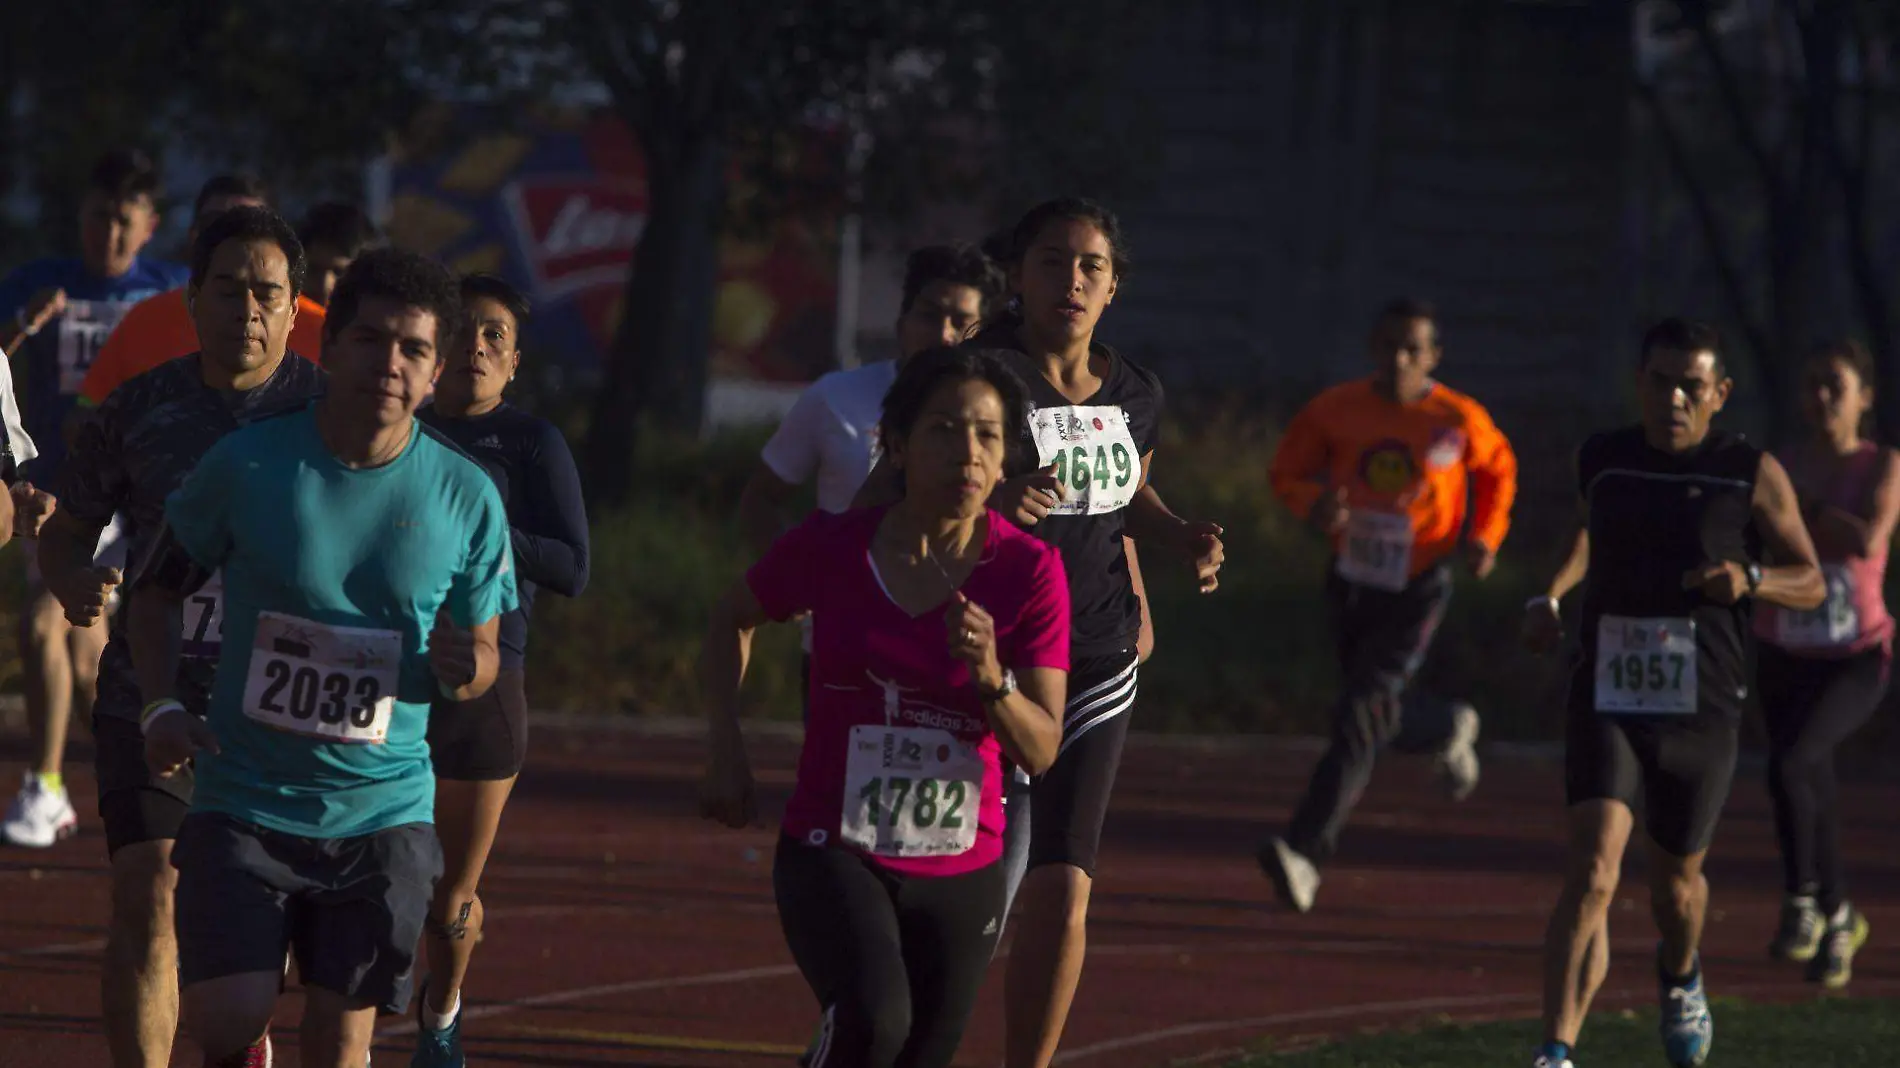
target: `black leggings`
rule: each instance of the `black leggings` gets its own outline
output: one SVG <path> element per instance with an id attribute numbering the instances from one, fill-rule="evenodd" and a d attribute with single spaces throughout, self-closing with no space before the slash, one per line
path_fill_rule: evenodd
<path id="1" fill-rule="evenodd" d="M 949 1068 L 974 1005 L 1002 925 L 1005 867 L 999 862 L 963 875 L 935 877 L 905 876 L 888 871 L 845 849 L 810 846 L 781 836 L 774 864 L 774 886 L 782 927 L 791 952 L 824 1011 L 821 1032 L 811 1054 L 808 1068 Z"/>
<path id="2" fill-rule="evenodd" d="M 1876 648 L 1841 660 L 1794 656 L 1764 641 L 1758 651 L 1758 684 L 1770 745 L 1768 776 L 1784 867 L 1784 888 L 1788 894 L 1814 894 L 1822 910 L 1831 915 L 1843 901 L 1843 882 L 1839 840 L 1838 791 L 1834 766 L 1834 751 L 1873 716 L 1887 688 L 1889 660 L 1885 650 Z"/>

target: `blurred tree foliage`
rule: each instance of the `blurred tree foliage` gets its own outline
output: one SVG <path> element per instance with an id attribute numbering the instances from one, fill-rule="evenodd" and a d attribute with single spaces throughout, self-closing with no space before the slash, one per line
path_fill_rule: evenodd
<path id="1" fill-rule="evenodd" d="M 0 118 L 0 177 L 34 194 L 42 209 L 21 234 L 0 231 L 0 258 L 67 246 L 79 179 L 100 150 L 135 143 L 162 160 L 182 147 L 210 163 L 254 170 L 281 187 L 346 189 L 428 100 L 477 98 L 521 104 L 604 98 L 634 132 L 647 158 L 650 209 L 582 462 L 604 504 L 624 497 L 637 425 L 692 435 L 704 409 L 718 237 L 723 230 L 794 212 L 904 216 L 935 197 L 972 198 L 994 208 L 1060 189 L 1113 195 L 1142 182 L 1140 115 L 1104 103 L 1155 5 L 1123 0 L 1071 6 L 1051 0 L 516 0 L 237 0 L 216 4 L 157 4 L 134 0 L 95 0 L 81 4 L 0 3 L 0 98 L 15 102 Z M 792 149 L 817 131 L 836 149 L 819 158 Z"/>

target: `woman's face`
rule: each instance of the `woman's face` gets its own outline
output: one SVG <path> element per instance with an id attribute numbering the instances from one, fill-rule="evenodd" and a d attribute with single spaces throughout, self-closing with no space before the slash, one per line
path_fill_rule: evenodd
<path id="1" fill-rule="evenodd" d="M 980 514 L 1002 474 L 1006 450 L 1004 407 L 999 393 L 988 381 L 978 378 L 942 382 L 927 399 L 913 427 L 893 454 L 904 475 L 906 497 L 924 505 L 928 513 L 945 518 L 968 518 Z"/>
<path id="2" fill-rule="evenodd" d="M 1819 431 L 1831 431 L 1858 428 L 1873 403 L 1873 391 L 1849 361 L 1838 358 L 1812 360 L 1804 370 L 1804 381 L 1801 396 L 1803 414 L 1810 428 Z"/>
<path id="3" fill-rule="evenodd" d="M 1021 297 L 1023 318 L 1039 337 L 1065 340 L 1088 339 L 1117 289 L 1110 242 L 1094 221 L 1073 219 L 1052 219 L 1037 234 L 1014 269 L 1012 283 Z"/>

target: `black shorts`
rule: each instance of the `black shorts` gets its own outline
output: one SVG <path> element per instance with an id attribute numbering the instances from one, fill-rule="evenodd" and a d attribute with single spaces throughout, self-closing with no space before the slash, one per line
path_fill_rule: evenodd
<path id="1" fill-rule="evenodd" d="M 432 824 L 414 823 L 352 838 L 316 839 L 265 829 L 221 814 L 198 812 L 186 818 L 171 856 L 179 874 L 175 903 L 181 985 L 186 986 L 230 975 L 282 971 L 287 948 L 294 951 L 301 981 L 365 1004 L 407 1006 L 416 952 L 444 858 Z"/>
<path id="2" fill-rule="evenodd" d="M 1103 826 L 1138 690 L 1139 657 L 1133 649 L 1105 656 L 1076 658 L 1069 677 L 1061 747 L 1055 763 L 1030 787 L 1028 869 L 1066 863 L 1093 877 Z"/>
<path id="3" fill-rule="evenodd" d="M 524 672 L 519 667 L 502 670 L 486 694 L 467 702 L 437 701 L 432 705 L 427 731 L 435 777 L 457 781 L 488 781 L 508 779 L 518 774 L 525 762 L 528 730 Z"/>
<path id="4" fill-rule="evenodd" d="M 1566 720 L 1566 798 L 1569 805 L 1595 800 L 1617 800 L 1635 809 L 1641 800 L 1644 830 L 1660 849 L 1676 857 L 1689 857 L 1707 850 L 1731 787 L 1739 749 L 1739 724 L 1720 710 L 1706 708 L 1691 716 L 1613 714 L 1596 712 L 1593 675 L 1588 665 L 1578 668 L 1571 685 Z"/>
<path id="5" fill-rule="evenodd" d="M 104 826 L 109 857 L 125 846 L 151 841 L 175 839 L 189 809 L 193 788 L 193 772 L 189 764 L 167 779 L 153 776 L 146 765 L 144 737 L 136 721 L 96 714 L 92 718 L 99 811 Z"/>

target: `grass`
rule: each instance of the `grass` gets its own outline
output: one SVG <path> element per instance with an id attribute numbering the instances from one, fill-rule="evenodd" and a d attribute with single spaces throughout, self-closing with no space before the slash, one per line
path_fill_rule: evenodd
<path id="1" fill-rule="evenodd" d="M 1716 1036 L 1709 1063 L 1720 1068 L 1853 1068 L 1889 1064 L 1900 1035 L 1900 1004 L 1885 1000 L 1828 998 L 1787 1005 L 1763 1005 L 1718 998 L 1715 1006 Z M 1268 1050 L 1231 1063 L 1227 1068 L 1470 1068 L 1481 1065 L 1529 1065 L 1535 1052 L 1540 1030 L 1535 1022 L 1514 1021 L 1468 1025 L 1444 1025 L 1421 1030 L 1354 1037 L 1300 1052 L 1275 1053 Z M 1582 1068 L 1621 1068 L 1665 1063 L 1655 1030 L 1654 1011 L 1593 1015 L 1575 1061 Z"/>

